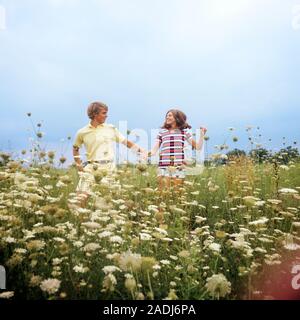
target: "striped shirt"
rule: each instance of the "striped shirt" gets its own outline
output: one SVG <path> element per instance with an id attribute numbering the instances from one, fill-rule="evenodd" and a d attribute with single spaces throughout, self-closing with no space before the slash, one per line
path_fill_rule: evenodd
<path id="1" fill-rule="evenodd" d="M 185 158 L 184 151 L 185 141 L 191 143 L 192 137 L 191 133 L 186 129 L 180 130 L 178 129 L 171 131 L 167 129 L 161 129 L 158 134 L 157 139 L 159 140 L 160 146 L 159 163 L 159 167 L 176 166 L 180 166 L 185 164 L 184 159 Z"/>

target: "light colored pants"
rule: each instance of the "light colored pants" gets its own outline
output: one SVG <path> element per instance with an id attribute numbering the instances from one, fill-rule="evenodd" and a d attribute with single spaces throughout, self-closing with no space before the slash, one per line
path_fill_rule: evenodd
<path id="1" fill-rule="evenodd" d="M 100 183 L 102 178 L 107 175 L 108 176 L 112 176 L 115 170 L 115 165 L 113 162 L 106 164 L 96 164 L 98 163 L 88 164 L 88 165 L 84 167 L 84 171 L 83 172 L 79 172 L 79 183 L 78 183 L 76 191 L 84 193 L 91 194 L 93 186 L 97 183 Z"/>
<path id="2" fill-rule="evenodd" d="M 171 178 L 184 179 L 186 175 L 186 172 L 184 167 L 183 166 L 179 167 L 173 167 L 170 166 L 166 167 L 159 167 L 158 170 L 158 176 L 161 177 L 167 177 Z"/>

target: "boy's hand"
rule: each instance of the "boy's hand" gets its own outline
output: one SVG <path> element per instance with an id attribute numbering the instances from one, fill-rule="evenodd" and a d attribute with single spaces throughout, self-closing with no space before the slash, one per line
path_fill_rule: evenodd
<path id="1" fill-rule="evenodd" d="M 76 164 L 77 171 L 79 172 L 83 172 L 84 170 L 82 164 Z"/>

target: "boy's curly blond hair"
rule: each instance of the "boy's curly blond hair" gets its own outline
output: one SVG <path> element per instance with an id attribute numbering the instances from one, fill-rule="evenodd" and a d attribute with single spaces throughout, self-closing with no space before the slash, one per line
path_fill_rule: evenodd
<path id="1" fill-rule="evenodd" d="M 103 109 L 108 110 L 108 106 L 105 104 L 101 102 L 92 102 L 88 107 L 87 111 L 88 117 L 92 120 L 93 120 L 95 116 L 99 114 L 100 110 Z"/>

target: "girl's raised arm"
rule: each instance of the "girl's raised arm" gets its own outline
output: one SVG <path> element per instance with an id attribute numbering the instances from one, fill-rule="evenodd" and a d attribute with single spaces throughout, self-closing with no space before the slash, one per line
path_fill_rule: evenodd
<path id="1" fill-rule="evenodd" d="M 193 139 L 188 140 L 188 142 L 192 145 L 193 149 L 200 150 L 202 149 L 204 140 L 205 133 L 207 132 L 207 129 L 203 127 L 200 127 L 200 137 L 198 142 L 197 142 Z"/>

